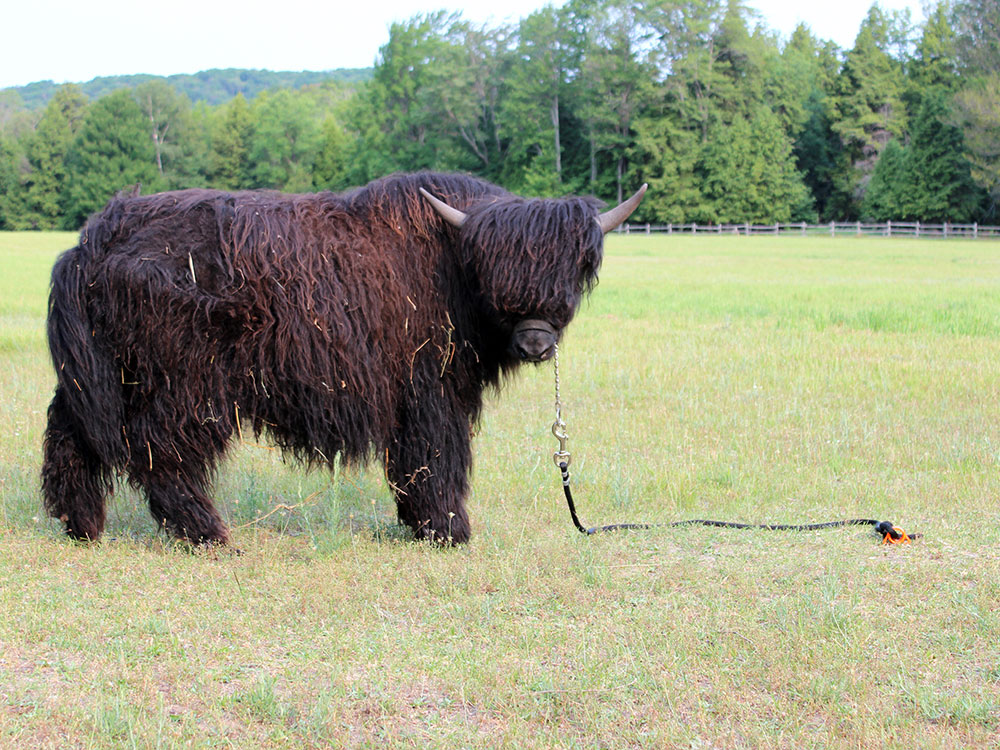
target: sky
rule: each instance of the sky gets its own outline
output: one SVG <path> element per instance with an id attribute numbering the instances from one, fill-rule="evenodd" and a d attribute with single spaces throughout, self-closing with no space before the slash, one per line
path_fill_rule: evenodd
<path id="1" fill-rule="evenodd" d="M 323 70 L 371 66 L 387 38 L 390 24 L 433 9 L 460 10 L 466 20 L 494 25 L 526 16 L 549 2 L 542 0 L 381 0 L 240 0 L 173 0 L 164 3 L 139 0 L 15 0 L 4 7 L 0 40 L 0 88 L 24 85 L 34 81 L 85 82 L 97 76 L 143 73 L 166 75 L 195 72 L 212 68 L 245 68 L 279 70 Z M 810 26 L 815 36 L 835 41 L 841 48 L 849 48 L 873 0 L 840 0 L 832 3 L 809 0 L 744 0 L 762 14 L 764 24 L 787 38 L 800 21 Z M 919 0 L 879 0 L 884 10 L 910 8 L 915 22 L 923 19 Z"/>

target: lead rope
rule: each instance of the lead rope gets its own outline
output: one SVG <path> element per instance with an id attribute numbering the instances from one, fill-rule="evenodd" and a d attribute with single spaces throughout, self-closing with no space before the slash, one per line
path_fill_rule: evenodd
<path id="1" fill-rule="evenodd" d="M 587 535 L 618 530 L 662 528 L 689 525 L 700 525 L 724 528 L 805 531 L 851 526 L 872 526 L 875 532 L 882 537 L 884 544 L 902 544 L 918 538 L 919 534 L 908 534 L 901 528 L 888 521 L 861 518 L 810 524 L 750 524 L 702 519 L 692 519 L 659 524 L 641 523 L 622 523 L 586 528 L 579 520 L 572 495 L 569 470 L 571 455 L 567 449 L 568 435 L 562 412 L 559 365 L 559 350 L 557 342 L 554 346 L 555 395 L 555 419 L 551 430 L 559 443 L 559 449 L 553 455 L 553 459 L 561 474 L 564 493 L 573 523 L 578 531 Z"/>

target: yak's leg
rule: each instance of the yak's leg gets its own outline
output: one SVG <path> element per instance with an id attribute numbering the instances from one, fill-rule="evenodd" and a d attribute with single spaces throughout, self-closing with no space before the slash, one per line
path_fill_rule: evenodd
<path id="1" fill-rule="evenodd" d="M 49 515 L 62 521 L 69 536 L 82 540 L 97 540 L 102 533 L 105 523 L 105 501 L 110 489 L 111 467 L 105 466 L 80 435 L 66 404 L 65 393 L 60 385 L 48 410 L 48 423 L 44 440 L 44 458 L 41 475 L 45 507 Z"/>
<path id="2" fill-rule="evenodd" d="M 230 432 L 222 427 L 189 423 L 178 431 L 139 429 L 131 445 L 132 453 L 129 468 L 131 482 L 145 492 L 154 521 L 177 536 L 195 544 L 228 543 L 228 530 L 207 493 L 210 475 L 215 462 L 224 450 Z"/>
<path id="3" fill-rule="evenodd" d="M 159 524 L 169 530 L 176 536 L 196 544 L 228 543 L 230 534 L 205 490 L 206 481 L 180 473 L 173 478 L 159 477 L 155 480 L 148 480 L 144 485 L 153 518 Z"/>
<path id="4" fill-rule="evenodd" d="M 468 475 L 471 459 L 469 418 L 461 409 L 437 399 L 428 398 L 409 404 L 401 417 L 398 433 L 388 451 L 386 470 L 395 495 L 399 520 L 412 528 L 417 537 L 445 544 L 466 543 L 470 536 L 470 526 L 464 503 L 468 488 Z"/>

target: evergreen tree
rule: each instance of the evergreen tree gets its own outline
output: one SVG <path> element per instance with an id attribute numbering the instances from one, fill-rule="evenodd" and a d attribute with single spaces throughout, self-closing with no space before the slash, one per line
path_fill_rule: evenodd
<path id="1" fill-rule="evenodd" d="M 921 217 L 914 215 L 910 192 L 913 187 L 914 176 L 911 169 L 908 150 L 894 138 L 884 148 L 875 166 L 864 194 L 862 209 L 862 215 L 866 220 L 882 222 L 890 220 L 908 220 Z"/>
<path id="2" fill-rule="evenodd" d="M 950 123 L 951 115 L 943 92 L 931 92 L 925 96 L 912 128 L 912 137 L 908 152 L 909 169 L 913 177 L 912 206 L 906 217 L 935 222 L 969 222 L 978 216 L 984 196 L 973 181 L 969 163 L 964 157 L 965 145 L 961 129 Z"/>
<path id="3" fill-rule="evenodd" d="M 15 211 L 16 207 L 14 200 L 19 190 L 19 182 L 15 164 L 16 153 L 12 145 L 7 139 L 0 135 L 0 230 L 7 230 L 14 229 L 16 225 Z"/>
<path id="4" fill-rule="evenodd" d="M 773 41 L 760 34 L 751 34 L 747 24 L 746 9 L 739 0 L 727 0 L 725 12 L 715 33 L 713 42 L 714 60 L 713 104 L 716 113 L 725 123 L 734 122 L 757 110 L 766 100 L 767 69 L 778 59 L 778 50 Z"/>
<path id="5" fill-rule="evenodd" d="M 701 130 L 684 121 L 673 101 L 666 99 L 659 106 L 649 109 L 637 118 L 635 124 L 636 135 L 632 155 L 639 178 L 649 183 L 649 189 L 639 209 L 638 217 L 665 223 L 681 224 L 692 221 L 692 215 L 703 215 L 701 181 L 694 170 L 702 147 Z"/>
<path id="6" fill-rule="evenodd" d="M 64 209 L 64 228 L 75 228 L 81 225 L 88 215 L 99 208 L 117 192 L 140 184 L 145 192 L 155 192 L 163 187 L 157 171 L 154 146 L 148 132 L 148 121 L 130 91 L 122 89 L 105 96 L 90 107 L 67 156 L 69 190 Z"/>
<path id="7" fill-rule="evenodd" d="M 249 153 L 250 141 L 253 128 L 253 122 L 248 104 L 242 94 L 238 94 L 217 113 L 215 123 L 211 128 L 208 176 L 210 184 L 216 188 L 232 190 L 251 187 Z"/>
<path id="8" fill-rule="evenodd" d="M 26 153 L 29 169 L 20 187 L 19 205 L 12 223 L 20 229 L 53 229 L 60 226 L 67 183 L 66 157 L 75 134 L 79 127 L 86 108 L 86 99 L 77 86 L 68 85 L 60 88 L 46 107 L 37 127 L 27 143 Z"/>
<path id="9" fill-rule="evenodd" d="M 837 188 L 839 183 L 837 178 L 850 170 L 840 139 L 833 130 L 825 105 L 827 100 L 819 89 L 813 91 L 804 108 L 807 118 L 794 144 L 793 151 L 797 166 L 812 197 L 818 216 L 824 221 L 834 220 L 846 216 L 845 209 L 850 202 Z"/>
<path id="10" fill-rule="evenodd" d="M 957 37 L 949 15 L 949 8 L 944 0 L 938 0 L 923 26 L 920 39 L 916 46 L 915 55 L 909 66 L 907 83 L 908 93 L 908 100 L 915 102 L 918 107 L 923 92 L 932 90 L 954 91 L 959 85 L 959 63 L 957 55 Z"/>
<path id="11" fill-rule="evenodd" d="M 794 141 L 793 152 L 797 166 L 812 197 L 817 214 L 825 220 L 840 217 L 840 207 L 847 203 L 835 189 L 836 177 L 849 169 L 840 137 L 832 130 L 833 103 L 840 66 L 836 48 L 832 42 L 820 43 L 804 25 L 799 24 L 778 58 L 769 66 L 768 101 L 781 119 L 784 129 Z"/>
<path id="12" fill-rule="evenodd" d="M 962 132 L 949 122 L 950 116 L 943 91 L 932 92 L 924 96 L 922 105 L 914 120 L 910 145 L 904 147 L 894 140 L 887 145 L 877 163 L 865 195 L 864 213 L 867 218 L 880 221 L 897 219 L 931 222 L 969 222 L 978 216 L 985 195 L 973 182 L 968 161 L 963 157 L 964 147 Z"/>
<path id="13" fill-rule="evenodd" d="M 647 104 L 634 120 L 635 140 L 630 152 L 637 176 L 649 183 L 650 190 L 639 209 L 641 216 L 662 222 L 683 223 L 712 214 L 713 208 L 705 203 L 702 176 L 695 172 L 699 159 L 710 138 L 710 131 L 721 118 L 716 89 L 721 86 L 716 54 L 719 28 L 730 6 L 721 0 L 683 0 L 677 3 L 647 6 L 648 20 L 656 41 L 651 58 L 663 83 L 652 91 Z"/>
<path id="14" fill-rule="evenodd" d="M 792 138 L 797 138 L 813 115 L 811 104 L 825 99 L 822 77 L 824 72 L 820 60 L 818 43 L 804 24 L 799 24 L 780 54 L 769 56 L 765 74 L 765 96 L 780 119 L 785 130 Z"/>
<path id="15" fill-rule="evenodd" d="M 792 138 L 796 138 L 811 118 L 817 103 L 829 110 L 836 90 L 841 63 L 839 57 L 840 52 L 833 42 L 822 42 L 815 38 L 804 24 L 800 24 L 793 33 L 789 41 L 777 55 L 769 54 L 766 72 L 766 101 L 779 116 L 786 131 Z"/>
<path id="16" fill-rule="evenodd" d="M 902 100 L 903 88 L 903 73 L 901 64 L 890 56 L 888 51 L 893 40 L 891 20 L 877 5 L 873 5 L 861 26 L 853 48 L 847 55 L 839 79 L 834 105 L 833 129 L 840 136 L 854 173 L 849 178 L 856 199 L 863 195 L 864 186 L 882 149 L 893 138 L 901 138 L 906 130 L 906 111 Z"/>
<path id="17" fill-rule="evenodd" d="M 696 168 L 703 180 L 703 214 L 694 218 L 699 221 L 717 223 L 770 223 L 800 220 L 815 221 L 815 213 L 807 190 L 791 156 L 791 144 L 776 115 L 763 104 L 748 117 L 742 117 L 727 125 L 720 123 L 714 129 Z"/>

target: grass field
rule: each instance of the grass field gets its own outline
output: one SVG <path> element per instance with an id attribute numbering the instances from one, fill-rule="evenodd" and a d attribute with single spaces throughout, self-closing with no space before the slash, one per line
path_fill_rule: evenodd
<path id="1" fill-rule="evenodd" d="M 681 527 L 584 538 L 571 528 L 552 461 L 552 366 L 533 367 L 490 404 L 479 428 L 471 506 L 475 537 L 467 548 L 443 551 L 406 540 L 378 469 L 305 474 L 265 446 L 241 445 L 221 470 L 216 492 L 241 554 L 189 549 L 157 533 L 140 498 L 124 488 L 116 494 L 105 542 L 90 547 L 71 544 L 41 511 L 38 487 L 41 433 L 54 379 L 43 340 L 47 276 L 57 251 L 73 244 L 72 235 L 0 233 L 0 748 L 339 747 L 1000 748 L 1000 243 L 813 238 L 611 237 L 600 283 L 561 346 L 562 388 L 579 510 L 586 524 L 707 517 L 759 522 L 801 522 L 875 515 L 925 535 L 909 547 L 883 547 L 864 529 L 784 533 Z"/>

